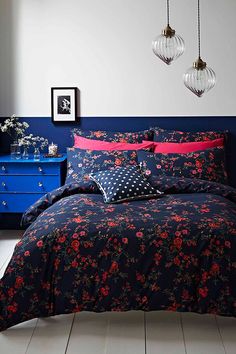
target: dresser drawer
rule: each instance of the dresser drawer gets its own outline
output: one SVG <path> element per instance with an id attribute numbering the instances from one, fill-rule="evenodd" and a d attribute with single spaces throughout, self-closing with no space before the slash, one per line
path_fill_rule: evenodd
<path id="1" fill-rule="evenodd" d="M 47 163 L 39 163 L 41 162 L 35 163 L 3 163 L 1 161 L 0 166 L 0 175 L 10 175 L 8 174 L 17 175 L 59 175 L 60 173 L 60 166 L 59 164 Z"/>
<path id="2" fill-rule="evenodd" d="M 36 202 L 39 198 L 40 199 L 43 194 L 17 194 L 11 193 L 13 194 L 0 194 L 0 213 L 22 213 L 26 211 L 26 209 Z"/>
<path id="3" fill-rule="evenodd" d="M 40 176 L 35 176 L 37 175 L 32 176 L 26 175 L 25 176 L 19 175 L 17 177 L 12 175 L 0 175 L 0 192 L 24 192 L 45 193 L 51 191 L 56 188 L 60 187 L 60 176 L 53 176 L 49 175 L 45 176 L 44 175 Z"/>

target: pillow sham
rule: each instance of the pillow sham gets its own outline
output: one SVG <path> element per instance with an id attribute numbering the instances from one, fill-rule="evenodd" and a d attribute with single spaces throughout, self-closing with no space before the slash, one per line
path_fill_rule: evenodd
<path id="1" fill-rule="evenodd" d="M 97 131 L 85 131 L 75 128 L 72 130 L 72 134 L 75 135 L 81 136 L 86 138 L 91 139 L 110 142 L 134 143 L 140 143 L 144 140 L 152 141 L 153 139 L 153 130 L 147 130 L 136 132 L 119 132 Z"/>
<path id="2" fill-rule="evenodd" d="M 130 144 L 132 143 L 111 142 L 89 139 L 75 135 L 74 138 L 74 147 L 82 149 L 95 150 L 105 150 L 109 151 L 120 150 L 139 150 L 143 149 L 148 150 L 150 151 L 153 147 L 153 142 L 147 141 L 140 143 L 134 144 L 136 143 Z"/>
<path id="3" fill-rule="evenodd" d="M 137 165 L 137 152 L 132 150 L 128 151 L 98 151 L 84 150 L 77 148 L 67 148 L 67 171 L 66 184 L 75 182 L 81 179 L 85 180 L 89 180 L 89 174 L 100 170 L 104 170 L 128 165 Z"/>
<path id="4" fill-rule="evenodd" d="M 90 178 L 95 182 L 102 193 L 105 203 L 118 203 L 126 201 L 130 201 L 134 200 L 155 198 L 163 194 L 163 193 L 156 189 L 152 187 L 150 183 L 145 179 L 141 173 L 140 169 L 135 166 L 131 166 L 127 167 L 119 168 L 112 170 L 100 171 L 96 173 L 90 174 Z"/>
<path id="5" fill-rule="evenodd" d="M 156 128 L 151 128 L 154 132 L 154 141 L 159 142 L 171 142 L 175 143 L 192 142 L 196 142 L 213 140 L 220 139 L 226 139 L 227 137 L 227 132 L 212 131 L 194 132 L 187 132 L 172 130 L 167 130 L 155 127 Z"/>
<path id="6" fill-rule="evenodd" d="M 176 177 L 180 177 L 201 179 L 227 184 L 227 175 L 225 167 L 225 155 L 224 148 L 220 147 L 215 147 L 217 148 L 183 154 L 179 154 L 171 153 L 169 154 L 153 153 L 142 151 L 138 151 L 138 160 L 146 176 L 151 174 L 156 175 L 166 175 Z"/>
<path id="7" fill-rule="evenodd" d="M 198 151 L 216 147 L 223 147 L 224 145 L 224 139 L 219 139 L 207 141 L 195 142 L 180 143 L 164 142 L 165 143 L 157 142 L 153 142 L 154 146 L 154 152 L 157 153 L 185 153 Z"/>

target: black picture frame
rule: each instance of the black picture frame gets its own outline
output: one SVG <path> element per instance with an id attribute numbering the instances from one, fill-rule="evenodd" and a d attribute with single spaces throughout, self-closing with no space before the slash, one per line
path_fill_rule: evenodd
<path id="1" fill-rule="evenodd" d="M 79 91 L 77 87 L 51 87 L 51 116 L 53 124 L 58 124 L 62 123 L 65 124 L 74 123 L 78 121 L 78 96 L 78 91 Z"/>

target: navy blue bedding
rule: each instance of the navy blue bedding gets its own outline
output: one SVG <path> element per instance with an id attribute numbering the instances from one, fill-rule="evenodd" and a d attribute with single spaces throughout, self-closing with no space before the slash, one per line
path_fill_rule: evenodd
<path id="1" fill-rule="evenodd" d="M 153 186 L 166 194 L 162 197 L 157 199 L 133 201 L 114 205 L 105 204 L 101 195 L 94 183 L 83 181 L 66 185 L 44 196 L 27 211 L 23 218 L 23 223 L 30 225 L 16 246 L 10 262 L 0 283 L 0 331 L 18 323 L 34 318 L 81 311 L 103 312 L 101 311 L 156 310 L 187 311 L 202 313 L 211 313 L 228 316 L 236 316 L 236 190 L 231 187 L 207 181 L 163 176 L 153 177 L 149 180 Z"/>

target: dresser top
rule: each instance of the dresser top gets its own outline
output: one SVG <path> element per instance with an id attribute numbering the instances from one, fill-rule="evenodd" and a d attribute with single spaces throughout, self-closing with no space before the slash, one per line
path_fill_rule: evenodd
<path id="1" fill-rule="evenodd" d="M 22 159 L 13 159 L 12 160 L 11 155 L 0 155 L 0 163 L 61 163 L 65 161 L 67 157 L 67 155 L 66 154 L 62 154 L 62 156 L 57 158 L 46 158 L 42 155 L 41 154 L 40 160 L 36 160 L 33 158 L 33 154 L 29 154 L 29 159 L 25 159 L 21 158 Z"/>

